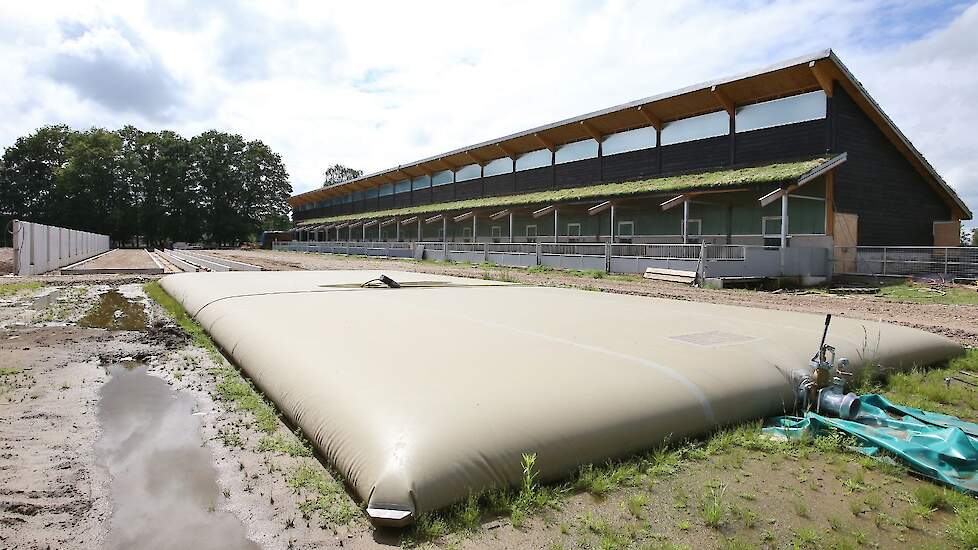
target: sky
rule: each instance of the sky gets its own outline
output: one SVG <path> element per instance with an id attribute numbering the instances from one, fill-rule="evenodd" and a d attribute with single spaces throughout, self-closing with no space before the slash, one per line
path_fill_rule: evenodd
<path id="1" fill-rule="evenodd" d="M 242 1 L 57 1 L 0 2 L 0 148 L 46 124 L 114 128 L 132 124 L 144 130 L 172 129 L 188 137 L 213 128 L 264 141 L 282 155 L 296 193 L 320 186 L 324 169 L 335 162 L 372 172 L 532 127 L 707 80 L 736 74 L 831 47 L 974 212 L 978 210 L 978 3 L 967 2 L 814 0 L 729 2 L 593 0 L 535 1 L 248 2 Z"/>

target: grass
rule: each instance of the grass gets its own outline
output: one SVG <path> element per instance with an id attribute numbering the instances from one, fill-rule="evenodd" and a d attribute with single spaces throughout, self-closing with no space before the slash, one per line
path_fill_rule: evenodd
<path id="1" fill-rule="evenodd" d="M 270 452 L 282 454 L 295 457 L 307 457 L 313 455 L 311 447 L 302 439 L 291 434 L 286 434 L 279 433 L 272 435 L 263 435 L 259 441 L 257 448 L 258 452 Z"/>
<path id="2" fill-rule="evenodd" d="M 496 197 L 490 197 L 368 212 L 304 220 L 302 225 L 316 225 L 324 223 L 373 218 L 401 216 L 470 209 L 548 203 L 672 191 L 693 189 L 735 187 L 751 184 L 772 183 L 793 180 L 825 162 L 825 157 L 809 160 L 695 174 L 690 174 L 619 183 L 614 183 Z"/>
<path id="3" fill-rule="evenodd" d="M 877 295 L 893 300 L 916 303 L 927 304 L 970 305 L 978 305 L 978 286 L 945 286 L 935 287 L 930 285 L 915 283 L 909 281 L 901 284 L 884 286 Z"/>
<path id="4" fill-rule="evenodd" d="M 971 421 L 978 420 L 978 393 L 970 386 L 952 381 L 950 385 L 945 382 L 945 378 L 960 377 L 970 381 L 970 377 L 962 376 L 959 371 L 978 372 L 978 350 L 971 349 L 961 356 L 951 360 L 946 367 L 933 369 L 917 369 L 902 373 L 883 374 L 873 378 L 864 378 L 853 391 L 860 393 L 880 393 L 893 402 L 916 408 L 935 411 L 960 417 Z"/>
<path id="5" fill-rule="evenodd" d="M 143 289 L 147 296 L 159 304 L 182 330 L 188 334 L 195 345 L 206 350 L 215 361 L 220 364 L 224 364 L 224 359 L 216 345 L 200 325 L 189 316 L 181 304 L 174 299 L 159 285 L 158 280 L 144 284 Z"/>
<path id="6" fill-rule="evenodd" d="M 42 282 L 30 281 L 29 282 L 9 283 L 0 284 L 0 298 L 10 296 L 25 291 L 30 290 L 32 291 L 41 288 L 46 284 Z"/>
<path id="7" fill-rule="evenodd" d="M 0 376 L 9 376 L 19 374 L 23 372 L 23 369 L 18 367 L 0 367 Z"/>
<path id="8" fill-rule="evenodd" d="M 305 464 L 301 464 L 286 472 L 286 482 L 297 493 L 307 492 L 309 496 L 299 504 L 299 509 L 305 519 L 310 519 L 314 514 L 328 524 L 347 524 L 360 515 L 360 509 L 354 504 L 341 485 L 335 479 L 320 468 Z"/>

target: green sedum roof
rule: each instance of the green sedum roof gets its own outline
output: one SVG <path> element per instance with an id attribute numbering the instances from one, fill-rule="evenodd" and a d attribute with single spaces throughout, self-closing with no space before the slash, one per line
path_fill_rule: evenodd
<path id="1" fill-rule="evenodd" d="M 662 177 L 643 180 L 535 192 L 522 194 L 454 201 L 303 220 L 297 225 L 302 226 L 326 223 L 399 216 L 404 216 L 493 207 L 500 207 L 610 198 L 651 193 L 735 187 L 753 184 L 781 182 L 795 180 L 818 167 L 830 159 L 822 157 L 803 161 L 733 169 L 702 173 Z"/>

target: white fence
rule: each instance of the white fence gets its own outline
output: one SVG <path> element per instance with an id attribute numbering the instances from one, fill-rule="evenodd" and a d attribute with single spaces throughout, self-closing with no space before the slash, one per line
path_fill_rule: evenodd
<path id="1" fill-rule="evenodd" d="M 949 279 L 978 277 L 978 248 L 974 247 L 835 247 L 834 252 L 834 268 L 836 273 L 864 275 L 933 277 Z"/>
<path id="2" fill-rule="evenodd" d="M 110 236 L 35 223 L 15 220 L 13 224 L 14 275 L 35 275 L 58 269 L 108 251 L 110 247 Z"/>
<path id="3" fill-rule="evenodd" d="M 647 268 L 665 268 L 699 272 L 705 277 L 829 277 L 831 273 L 828 247 L 791 247 L 783 249 L 758 246 L 732 245 L 668 244 L 551 243 L 535 243 L 387 242 L 336 242 L 292 241 L 274 243 L 274 249 L 283 250 L 379 256 L 477 263 L 485 262 L 503 266 L 526 267 L 541 265 L 562 269 L 596 270 L 614 273 L 644 273 Z"/>

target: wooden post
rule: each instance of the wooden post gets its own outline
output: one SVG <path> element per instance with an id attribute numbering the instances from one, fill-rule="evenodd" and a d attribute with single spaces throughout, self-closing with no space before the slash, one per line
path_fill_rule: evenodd
<path id="1" fill-rule="evenodd" d="M 555 230 L 554 241 L 556 244 L 558 241 L 558 236 L 559 232 L 558 227 L 558 208 L 554 206 L 554 226 Z"/>
<path id="2" fill-rule="evenodd" d="M 682 238 L 683 244 L 688 244 L 688 224 L 690 203 L 688 198 L 683 201 L 683 207 L 682 230 Z"/>
<path id="3" fill-rule="evenodd" d="M 514 216 L 512 211 L 510 211 L 509 216 L 509 235 L 510 243 L 514 243 L 514 237 L 513 233 L 514 227 Z"/>
<path id="4" fill-rule="evenodd" d="M 786 189 L 781 198 L 781 225 L 780 246 L 782 249 L 787 247 L 788 243 L 788 194 Z"/>
<path id="5" fill-rule="evenodd" d="M 834 201 L 834 171 L 830 171 L 825 177 L 826 188 L 825 189 L 825 233 L 826 235 L 834 238 L 834 222 L 835 218 Z"/>

